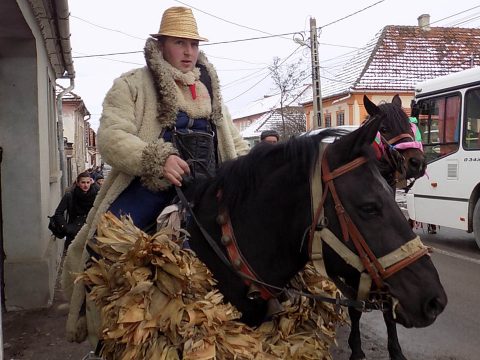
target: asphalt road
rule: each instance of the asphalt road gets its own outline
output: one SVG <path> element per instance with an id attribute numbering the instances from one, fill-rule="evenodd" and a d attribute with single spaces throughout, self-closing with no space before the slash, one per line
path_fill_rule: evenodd
<path id="1" fill-rule="evenodd" d="M 480 359 L 478 348 L 480 332 L 480 283 L 480 250 L 476 245 L 473 235 L 465 232 L 447 228 L 439 228 L 436 235 L 427 234 L 426 229 L 419 229 L 415 230 L 426 244 L 434 247 L 433 261 L 436 266 L 449 300 L 447 307 L 434 324 L 429 327 L 420 329 L 406 329 L 400 326 L 398 328 L 400 343 L 407 358 L 411 360 L 476 360 Z M 386 332 L 381 313 L 373 312 L 362 315 L 362 336 L 367 359 L 389 359 L 386 350 Z M 348 350 L 347 339 L 349 329 L 339 329 L 337 340 L 339 348 L 333 352 L 334 360 L 347 360 L 350 354 Z"/>

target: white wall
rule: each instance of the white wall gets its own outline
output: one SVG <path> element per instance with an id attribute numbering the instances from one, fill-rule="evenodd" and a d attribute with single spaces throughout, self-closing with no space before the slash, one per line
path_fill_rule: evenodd
<path id="1" fill-rule="evenodd" d="M 47 228 L 47 216 L 51 214 L 60 200 L 60 186 L 57 163 L 51 163 L 52 155 L 57 149 L 50 132 L 56 125 L 48 123 L 55 120 L 54 100 L 48 98 L 48 92 L 55 80 L 38 26 L 31 12 L 27 0 L 1 0 L 16 3 L 10 7 L 12 13 L 0 13 L 0 21 L 7 17 L 15 16 L 25 20 L 22 25 L 28 31 L 19 31 L 4 35 L 1 44 L 0 73 L 2 77 L 0 84 L 0 145 L 3 149 L 2 173 L 1 178 L 4 251 L 7 257 L 4 266 L 6 310 L 45 307 L 53 300 L 54 288 L 62 247 L 62 241 L 53 241 Z M 58 161 L 58 156 L 52 159 Z"/>

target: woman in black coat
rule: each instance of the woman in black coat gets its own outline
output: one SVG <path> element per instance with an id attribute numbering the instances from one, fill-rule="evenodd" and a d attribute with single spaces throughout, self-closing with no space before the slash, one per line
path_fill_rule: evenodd
<path id="1" fill-rule="evenodd" d="M 55 221 L 66 234 L 65 251 L 85 222 L 88 214 L 93 205 L 98 189 L 96 186 L 92 186 L 92 180 L 88 172 L 84 172 L 78 175 L 73 189 L 67 191 L 61 200 L 55 212 L 54 217 Z"/>

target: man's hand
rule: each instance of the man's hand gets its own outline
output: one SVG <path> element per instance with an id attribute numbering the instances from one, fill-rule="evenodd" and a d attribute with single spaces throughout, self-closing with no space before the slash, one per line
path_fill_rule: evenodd
<path id="1" fill-rule="evenodd" d="M 167 159 L 164 166 L 164 177 L 171 183 L 176 186 L 181 186 L 181 183 L 183 175 L 191 173 L 188 164 L 182 159 L 176 155 L 170 155 Z"/>

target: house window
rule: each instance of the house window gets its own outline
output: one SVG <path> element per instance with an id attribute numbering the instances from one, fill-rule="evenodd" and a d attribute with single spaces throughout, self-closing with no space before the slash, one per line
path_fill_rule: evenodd
<path id="1" fill-rule="evenodd" d="M 58 142 L 57 137 L 58 131 L 57 126 L 56 106 L 55 97 L 55 88 L 52 81 L 49 77 L 47 71 L 47 90 L 46 94 L 47 100 L 48 133 L 49 141 L 49 145 L 48 149 L 49 153 L 49 170 L 50 182 L 56 182 L 58 178 L 59 169 L 59 165 Z"/>
<path id="2" fill-rule="evenodd" d="M 340 126 L 345 124 L 344 113 L 343 111 L 339 111 L 341 112 L 337 112 L 336 116 L 337 126 Z"/>
<path id="3" fill-rule="evenodd" d="M 331 115 L 330 113 L 326 113 L 324 116 L 325 122 L 325 127 L 331 127 Z"/>

